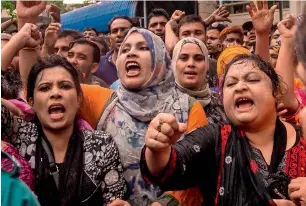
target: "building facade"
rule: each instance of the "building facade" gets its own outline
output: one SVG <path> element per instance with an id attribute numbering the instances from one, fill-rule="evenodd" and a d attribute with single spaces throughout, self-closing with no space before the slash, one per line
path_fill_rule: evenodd
<path id="1" fill-rule="evenodd" d="M 247 5 L 249 1 L 198 1 L 198 11 L 200 16 L 204 19 L 208 17 L 218 6 L 222 5 L 227 6 L 228 11 L 231 13 L 230 18 L 233 22 L 228 24 L 231 25 L 241 25 L 245 22 L 251 20 L 251 19 L 247 11 L 246 6 Z M 302 13 L 306 6 L 306 1 L 282 1 L 282 12 L 280 12 L 280 1 L 269 1 L 269 8 L 274 4 L 275 4 L 279 5 L 274 15 L 274 23 L 276 23 L 280 21 L 281 17 L 284 18 L 289 14 L 298 15 Z"/>

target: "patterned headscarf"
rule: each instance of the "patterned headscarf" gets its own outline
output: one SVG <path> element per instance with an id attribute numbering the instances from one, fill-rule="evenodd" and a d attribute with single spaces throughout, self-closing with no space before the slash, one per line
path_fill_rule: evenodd
<path id="1" fill-rule="evenodd" d="M 203 81 L 198 91 L 188 89 L 183 87 L 178 81 L 176 69 L 176 64 L 177 62 L 183 46 L 188 43 L 196 44 L 200 49 L 202 53 L 205 57 L 205 62 L 206 70 L 209 71 L 209 66 L 208 51 L 204 43 L 198 39 L 192 37 L 188 37 L 183 39 L 182 39 L 178 42 L 174 48 L 172 60 L 172 67 L 175 78 L 176 84 L 177 82 L 178 87 L 182 92 L 187 94 L 195 98 L 200 102 L 203 107 L 210 103 L 211 99 L 211 94 L 207 80 L 206 76 L 203 76 Z"/>
<path id="2" fill-rule="evenodd" d="M 171 62 L 170 57 L 161 38 L 157 36 L 151 32 L 145 29 L 132 28 L 127 35 L 122 43 L 123 46 L 127 38 L 134 32 L 138 32 L 143 35 L 148 44 L 149 49 L 150 47 L 151 59 L 151 75 L 147 82 L 143 84 L 138 92 L 131 91 L 126 88 L 121 82 L 117 91 L 117 94 L 119 98 L 119 101 L 126 110 L 128 114 L 139 120 L 144 121 L 149 121 L 153 119 L 158 113 L 163 112 L 170 112 L 170 108 L 166 108 L 172 105 L 176 101 L 184 101 L 180 103 L 184 105 L 184 111 L 187 102 L 185 102 L 186 98 L 185 95 L 176 96 L 174 76 L 171 67 Z M 118 54 L 118 59 L 122 53 L 122 47 L 120 47 Z M 117 60 L 117 71 L 120 67 Z M 181 96 L 185 96 L 181 99 L 179 97 Z"/>
<path id="3" fill-rule="evenodd" d="M 174 115 L 179 122 L 187 123 L 189 110 L 188 95 L 183 93 L 176 88 L 169 55 L 161 38 L 149 31 L 144 29 L 132 28 L 127 35 L 124 40 L 118 54 L 118 58 L 120 57 L 123 45 L 126 40 L 133 32 L 137 32 L 143 35 L 147 43 L 151 53 L 151 75 L 147 82 L 142 85 L 137 91 L 129 89 L 120 83 L 116 93 L 117 97 L 112 97 L 114 98 L 104 111 L 97 127 L 98 130 L 103 130 L 110 134 L 114 139 L 118 147 L 121 159 L 124 169 L 124 175 L 131 189 L 130 200 L 133 205 L 149 205 L 161 194 L 161 190 L 155 186 L 146 184 L 141 175 L 139 163 L 142 149 L 145 144 L 145 135 L 150 121 L 159 113 L 169 113 Z M 117 70 L 122 69 L 123 66 L 117 64 Z"/>

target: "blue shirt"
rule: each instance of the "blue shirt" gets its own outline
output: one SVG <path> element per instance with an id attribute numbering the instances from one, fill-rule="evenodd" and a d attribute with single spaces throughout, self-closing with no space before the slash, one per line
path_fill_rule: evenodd
<path id="1" fill-rule="evenodd" d="M 106 82 L 106 84 L 110 85 L 118 79 L 117 70 L 115 65 L 112 61 L 112 55 L 114 51 L 112 50 L 105 55 L 100 58 L 100 59 L 99 67 L 96 73 L 93 74 Z"/>

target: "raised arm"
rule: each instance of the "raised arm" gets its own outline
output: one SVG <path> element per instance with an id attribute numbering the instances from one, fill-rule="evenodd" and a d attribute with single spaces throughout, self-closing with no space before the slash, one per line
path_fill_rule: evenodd
<path id="1" fill-rule="evenodd" d="M 163 190 L 180 190 L 195 186 L 201 175 L 204 171 L 204 166 L 209 156 L 214 163 L 215 149 L 215 142 L 218 138 L 218 127 L 213 125 L 197 129 L 185 136 L 183 140 L 176 142 L 181 136 L 181 134 L 186 130 L 186 125 L 176 122 L 175 117 L 169 114 L 159 114 L 150 124 L 146 136 L 146 145 L 141 162 L 141 171 L 146 180 L 159 184 Z"/>
<path id="2" fill-rule="evenodd" d="M 224 6 L 220 6 L 222 7 L 217 8 L 209 17 L 204 20 L 206 27 L 207 27 L 214 23 L 215 22 L 224 22 L 224 21 L 232 23 L 232 21 L 227 17 L 231 14 L 226 10 L 226 7 Z"/>
<path id="3" fill-rule="evenodd" d="M 51 23 L 47 28 L 45 32 L 44 43 L 42 47 L 41 54 L 42 57 L 46 57 L 46 56 L 54 54 L 55 52 L 54 46 L 58 38 L 58 33 L 61 27 L 61 24 L 59 23 Z"/>
<path id="4" fill-rule="evenodd" d="M 261 56 L 264 60 L 268 62 L 270 60 L 269 49 L 269 37 L 270 29 L 272 28 L 274 17 L 274 13 L 277 7 L 276 5 L 272 6 L 270 10 L 269 10 L 268 6 L 268 2 L 269 1 L 266 0 L 262 1 L 257 1 L 257 8 L 253 1 L 250 2 L 250 5 L 247 6 L 247 9 L 251 17 L 256 34 L 256 43 L 255 54 Z"/>
<path id="5" fill-rule="evenodd" d="M 8 67 L 12 60 L 20 50 L 27 47 L 28 48 L 35 48 L 39 46 L 41 41 L 41 39 L 39 35 L 39 31 L 37 26 L 33 24 L 29 23 L 26 23 L 18 33 L 10 39 L 10 41 L 2 48 L 1 59 L 1 67 L 2 71 L 6 71 Z"/>
<path id="6" fill-rule="evenodd" d="M 176 10 L 172 15 L 171 19 L 167 22 L 165 29 L 165 44 L 168 51 L 171 56 L 173 51 L 173 50 L 175 46 L 179 40 L 178 36 L 177 36 L 173 30 L 174 27 L 177 27 L 178 22 L 184 17 L 185 13 L 185 12 L 178 10 Z"/>
<path id="7" fill-rule="evenodd" d="M 15 19 L 10 19 L 2 23 L 1 24 L 1 31 L 5 31 L 7 28 L 13 24 L 17 23 Z"/>
<path id="8" fill-rule="evenodd" d="M 31 23 L 36 25 L 36 21 L 38 16 L 45 10 L 46 6 L 46 1 L 22 1 L 18 0 L 16 4 L 16 8 L 18 20 L 18 28 L 20 31 L 22 27 L 27 23 Z M 24 85 L 27 85 L 27 82 L 28 76 L 33 65 L 36 63 L 40 53 L 40 47 L 29 49 L 24 49 L 19 52 L 19 62 L 20 74 Z"/>
<path id="9" fill-rule="evenodd" d="M 295 18 L 289 15 L 287 18 L 278 23 L 278 29 L 280 33 L 281 41 L 281 45 L 277 62 L 275 70 L 280 75 L 286 86 L 286 90 L 285 94 L 282 98 L 283 108 L 289 112 L 286 114 L 293 114 L 299 109 L 299 104 L 294 94 L 294 73 L 297 63 L 295 52 L 294 36 L 296 29 Z"/>

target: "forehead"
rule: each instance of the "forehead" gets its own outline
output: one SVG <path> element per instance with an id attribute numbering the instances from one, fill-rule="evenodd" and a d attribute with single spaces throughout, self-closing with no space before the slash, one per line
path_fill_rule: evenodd
<path id="1" fill-rule="evenodd" d="M 253 73 L 261 75 L 267 75 L 262 71 L 258 68 L 258 67 L 253 61 L 247 60 L 243 60 L 236 62 L 230 67 L 226 76 L 227 77 L 231 77 L 229 76 L 236 77 L 241 77 L 249 73 Z"/>
<path id="2" fill-rule="evenodd" d="M 127 38 L 125 42 L 125 44 L 132 44 L 132 43 L 136 44 L 140 42 L 146 42 L 146 41 L 143 35 L 138 32 L 134 32 L 130 34 Z"/>
<path id="3" fill-rule="evenodd" d="M 111 29 L 122 28 L 127 28 L 132 26 L 132 25 L 128 20 L 124 19 L 117 19 L 113 21 L 110 27 Z"/>
<path id="4" fill-rule="evenodd" d="M 198 45 L 197 45 L 194 43 L 187 43 L 183 45 L 181 50 L 180 53 L 190 54 L 194 53 L 192 54 L 203 54 L 201 50 Z"/>
<path id="5" fill-rule="evenodd" d="M 88 30 L 83 33 L 94 33 L 94 34 L 96 33 L 92 30 Z"/>
<path id="6" fill-rule="evenodd" d="M 230 33 L 226 35 L 226 38 L 230 38 L 241 39 L 241 36 L 237 33 Z"/>
<path id="7" fill-rule="evenodd" d="M 279 35 L 280 34 L 278 30 L 278 29 L 272 34 L 275 35 Z"/>
<path id="8" fill-rule="evenodd" d="M 73 52 L 87 54 L 92 53 L 93 51 L 93 50 L 92 46 L 91 46 L 87 44 L 74 44 L 74 46 L 68 51 Z"/>
<path id="9" fill-rule="evenodd" d="M 179 32 L 189 31 L 200 30 L 204 32 L 205 30 L 204 25 L 203 27 L 202 23 L 198 22 L 194 22 L 190 23 L 186 23 L 184 24 L 180 27 L 180 31 Z"/>
<path id="10" fill-rule="evenodd" d="M 152 23 L 161 22 L 167 22 L 168 20 L 163 16 L 155 16 L 151 18 L 149 23 L 152 24 Z"/>
<path id="11" fill-rule="evenodd" d="M 70 36 L 66 36 L 68 37 L 59 38 L 56 42 L 55 47 L 68 47 L 69 45 L 73 40 L 74 39 Z"/>
<path id="12" fill-rule="evenodd" d="M 272 48 L 269 48 L 269 53 L 272 54 L 277 54 L 279 53 Z"/>
<path id="13" fill-rule="evenodd" d="M 39 73 L 36 80 L 36 84 L 40 83 L 41 82 L 53 82 L 60 81 L 64 80 L 73 82 L 73 79 L 71 74 L 64 68 L 60 66 L 56 66 L 56 67 L 46 69 Z"/>
<path id="14" fill-rule="evenodd" d="M 207 31 L 207 36 L 219 36 L 220 34 L 219 30 L 215 29 L 212 29 Z"/>

